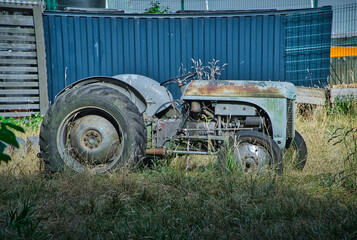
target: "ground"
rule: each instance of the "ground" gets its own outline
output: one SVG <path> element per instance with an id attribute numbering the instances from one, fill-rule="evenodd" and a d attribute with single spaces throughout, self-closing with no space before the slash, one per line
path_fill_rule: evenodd
<path id="1" fill-rule="evenodd" d="M 96 176 L 88 174 L 74 174 L 70 171 L 54 174 L 47 174 L 44 170 L 43 163 L 32 149 L 23 148 L 12 152 L 13 162 L 0 165 L 0 238 L 5 239 L 27 238 L 40 239 L 229 239 L 356 239 L 357 235 L 357 141 L 357 135 L 354 129 L 357 125 L 356 106 L 349 109 L 320 107 L 297 117 L 296 127 L 305 139 L 308 147 L 309 155 L 306 167 L 301 171 L 294 170 L 287 158 L 283 174 L 278 175 L 273 172 L 267 172 L 259 175 L 243 173 L 238 171 L 223 171 L 217 168 L 216 159 L 205 157 L 192 157 L 186 171 L 186 158 L 175 158 L 157 162 L 153 168 L 146 168 L 133 172 L 124 171 Z M 38 134 L 39 128 L 26 128 L 26 134 L 19 137 L 33 136 Z"/>

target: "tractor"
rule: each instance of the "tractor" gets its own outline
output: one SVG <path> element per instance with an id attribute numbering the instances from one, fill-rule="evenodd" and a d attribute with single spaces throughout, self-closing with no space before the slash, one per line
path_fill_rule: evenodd
<path id="1" fill-rule="evenodd" d="M 228 160 L 232 161 L 246 171 L 260 171 L 271 169 L 280 173 L 283 167 L 283 151 L 289 148 L 294 150 L 296 160 L 295 165 L 298 169 L 302 169 L 306 163 L 307 151 L 305 141 L 295 129 L 295 88 L 292 83 L 267 81 L 219 80 L 192 80 L 197 73 L 190 74 L 170 79 L 160 83 L 148 77 L 134 74 L 123 74 L 110 77 L 91 77 L 80 80 L 68 86 L 59 93 L 44 118 L 40 132 L 40 155 L 44 160 L 46 169 L 53 172 L 68 168 L 78 172 L 102 173 L 120 168 L 134 168 L 142 165 L 149 159 L 179 155 L 195 154 L 200 155 L 216 155 L 220 166 L 226 166 Z M 175 100 L 165 86 L 176 83 L 182 93 L 180 100 Z"/>

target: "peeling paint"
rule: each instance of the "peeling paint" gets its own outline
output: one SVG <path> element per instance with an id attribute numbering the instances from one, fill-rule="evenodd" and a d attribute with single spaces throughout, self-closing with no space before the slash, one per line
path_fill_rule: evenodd
<path id="1" fill-rule="evenodd" d="M 289 92 L 290 88 L 292 84 L 280 82 L 253 81 L 231 81 L 227 80 L 213 81 L 204 81 L 199 80 L 195 81 L 192 81 L 187 88 L 184 96 L 204 96 L 227 97 L 253 97 L 276 98 L 285 98 Z"/>

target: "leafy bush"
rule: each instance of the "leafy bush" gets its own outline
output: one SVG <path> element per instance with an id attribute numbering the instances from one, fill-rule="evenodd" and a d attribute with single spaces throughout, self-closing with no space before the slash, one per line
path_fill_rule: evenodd
<path id="1" fill-rule="evenodd" d="M 154 2 L 152 1 L 149 8 L 145 9 L 145 12 L 143 13 L 150 14 L 165 14 L 172 13 L 169 11 L 169 7 L 164 7 L 166 8 L 161 9 L 160 3 L 158 1 Z"/>
<path id="2" fill-rule="evenodd" d="M 17 131 L 24 133 L 24 129 L 21 127 L 9 122 L 5 122 L 1 121 L 0 124 L 0 165 L 2 160 L 3 161 L 7 163 L 7 162 L 11 160 L 10 156 L 4 153 L 5 148 L 7 147 L 6 144 L 12 145 L 13 146 L 19 149 L 19 145 L 16 139 L 16 137 L 13 131 L 14 130 L 8 129 L 11 128 Z"/>
<path id="3" fill-rule="evenodd" d="M 16 125 L 20 125 L 27 128 L 34 129 L 38 129 L 40 126 L 43 119 L 43 117 L 39 114 L 34 114 L 34 115 L 19 119 L 7 118 L 0 116 L 0 122 L 9 123 Z"/>

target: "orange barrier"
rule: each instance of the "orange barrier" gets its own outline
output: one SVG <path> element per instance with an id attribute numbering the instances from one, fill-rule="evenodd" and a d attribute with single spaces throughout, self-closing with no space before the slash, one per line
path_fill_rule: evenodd
<path id="1" fill-rule="evenodd" d="M 331 58 L 336 57 L 342 57 L 353 56 L 357 56 L 357 47 L 346 47 L 336 46 L 332 46 L 330 52 L 330 56 Z"/>

